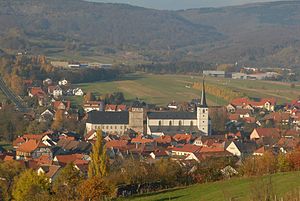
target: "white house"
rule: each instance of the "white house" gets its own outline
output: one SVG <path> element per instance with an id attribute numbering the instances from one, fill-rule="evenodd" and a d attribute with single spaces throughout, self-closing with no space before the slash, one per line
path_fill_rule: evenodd
<path id="1" fill-rule="evenodd" d="M 75 88 L 77 89 L 73 89 L 73 94 L 76 96 L 83 96 L 84 94 L 83 90 L 79 88 Z"/>
<path id="2" fill-rule="evenodd" d="M 65 79 L 62 80 L 57 83 L 61 86 L 65 86 L 68 85 L 68 81 Z"/>
<path id="3" fill-rule="evenodd" d="M 63 91 L 60 86 L 56 85 L 58 86 L 49 86 L 48 88 L 48 92 L 49 94 L 55 96 L 53 97 L 57 98 L 63 95 Z"/>

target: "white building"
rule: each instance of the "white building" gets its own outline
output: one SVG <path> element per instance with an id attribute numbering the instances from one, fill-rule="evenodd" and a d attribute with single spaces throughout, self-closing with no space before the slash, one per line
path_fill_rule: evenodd
<path id="1" fill-rule="evenodd" d="M 191 133 L 196 132 L 200 132 L 201 134 L 206 136 L 211 135 L 211 123 L 208 112 L 208 107 L 206 101 L 206 96 L 205 92 L 204 79 L 203 81 L 203 85 L 201 101 L 200 105 L 197 106 L 196 112 L 167 112 L 147 112 L 147 134 L 156 136 L 160 136 L 168 134 L 175 134 L 179 132 Z"/>

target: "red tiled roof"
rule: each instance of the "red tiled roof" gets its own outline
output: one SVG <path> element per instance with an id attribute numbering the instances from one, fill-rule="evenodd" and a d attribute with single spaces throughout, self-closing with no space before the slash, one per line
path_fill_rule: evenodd
<path id="1" fill-rule="evenodd" d="M 31 139 L 26 142 L 20 145 L 16 150 L 17 151 L 29 153 L 33 152 L 35 150 L 40 147 L 48 147 L 43 143 L 42 142 L 35 140 Z"/>
<path id="2" fill-rule="evenodd" d="M 260 137 L 269 137 L 276 138 L 280 138 L 280 134 L 278 130 L 279 129 L 273 128 L 255 128 L 255 129 Z"/>
<path id="3" fill-rule="evenodd" d="M 157 142 L 157 143 L 164 144 L 170 144 L 172 141 L 172 137 L 170 136 L 162 136 L 153 140 Z"/>
<path id="4" fill-rule="evenodd" d="M 201 147 L 195 145 L 189 144 L 184 144 L 186 145 L 174 147 L 172 150 L 172 151 L 183 152 L 188 152 L 193 153 L 200 152 L 201 148 Z"/>
<path id="5" fill-rule="evenodd" d="M 15 147 L 20 145 L 21 144 L 26 142 L 26 141 L 23 137 L 20 137 L 16 138 L 13 142 L 13 146 Z"/>
<path id="6" fill-rule="evenodd" d="M 45 96 L 46 94 L 42 89 L 41 87 L 32 87 L 30 90 L 30 94 L 32 94 L 34 96 Z"/>
<path id="7" fill-rule="evenodd" d="M 71 154 L 69 155 L 57 155 L 56 158 L 59 163 L 59 164 L 64 165 L 71 163 L 77 160 L 82 160 L 84 155 L 82 154 Z"/>
<path id="8" fill-rule="evenodd" d="M 192 135 L 190 134 L 177 134 L 173 136 L 173 139 L 178 142 L 183 141 L 186 143 L 189 143 L 191 141 L 192 137 Z"/>
<path id="9" fill-rule="evenodd" d="M 117 107 L 117 105 L 109 104 L 108 103 L 105 107 L 105 110 L 109 110 L 116 111 Z"/>
<path id="10" fill-rule="evenodd" d="M 201 153 L 214 152 L 224 152 L 225 151 L 224 147 L 217 146 L 213 146 L 211 147 L 201 147 L 200 151 Z"/>
<path id="11" fill-rule="evenodd" d="M 232 121 L 236 121 L 240 119 L 240 115 L 238 114 L 229 114 L 228 119 Z"/>
<path id="12" fill-rule="evenodd" d="M 155 141 L 152 139 L 148 139 L 144 138 L 139 137 L 135 138 L 132 138 L 131 143 L 138 143 L 143 144 L 152 143 Z"/>
<path id="13" fill-rule="evenodd" d="M 259 148 L 255 151 L 254 150 L 254 155 L 255 153 L 258 154 L 264 154 L 266 151 L 265 147 L 263 146 Z"/>
<path id="14" fill-rule="evenodd" d="M 123 140 L 111 140 L 113 141 L 109 141 L 105 144 L 106 148 L 123 148 L 127 146 L 128 142 L 129 141 Z"/>
<path id="15" fill-rule="evenodd" d="M 29 140 L 39 140 L 39 141 L 45 136 L 42 134 L 24 134 L 22 137 L 28 141 Z"/>

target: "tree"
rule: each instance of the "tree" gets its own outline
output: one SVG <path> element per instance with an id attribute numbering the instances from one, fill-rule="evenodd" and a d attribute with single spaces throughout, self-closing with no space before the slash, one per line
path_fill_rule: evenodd
<path id="1" fill-rule="evenodd" d="M 55 118 L 53 123 L 52 124 L 52 129 L 57 130 L 61 129 L 63 127 L 64 117 L 64 110 L 57 110 L 55 114 Z"/>
<path id="2" fill-rule="evenodd" d="M 79 196 L 78 193 L 78 187 L 80 183 L 83 179 L 83 176 L 80 171 L 75 168 L 73 164 L 74 163 L 69 163 L 68 165 L 63 168 L 56 179 L 53 184 L 53 190 L 57 196 L 57 200 L 77 200 L 75 199 Z"/>
<path id="3" fill-rule="evenodd" d="M 103 143 L 102 131 L 101 130 L 97 130 L 97 139 L 94 145 L 93 146 L 92 151 L 90 155 L 91 160 L 89 164 L 89 168 L 88 173 L 89 178 L 96 176 L 98 176 L 102 177 L 107 176 L 108 172 L 108 161 L 106 153 L 106 149 Z"/>
<path id="4" fill-rule="evenodd" d="M 31 169 L 22 172 L 19 177 L 15 179 L 13 188 L 12 195 L 15 201 L 24 201 L 31 200 L 40 193 L 45 194 L 43 193 L 48 194 L 50 186 L 50 183 L 48 178 L 47 178 L 43 175 L 39 175 L 34 171 Z"/>
<path id="5" fill-rule="evenodd" d="M 108 181 L 98 176 L 94 176 L 94 177 L 88 179 L 82 182 L 79 189 L 80 198 L 82 198 L 79 200 L 86 201 L 100 201 L 113 196 L 114 192 L 114 187 L 111 185 L 110 185 Z"/>
<path id="6" fill-rule="evenodd" d="M 85 95 L 85 99 L 86 103 L 88 101 L 95 101 L 96 99 L 96 98 L 92 92 L 87 92 L 87 94 Z"/>
<path id="7" fill-rule="evenodd" d="M 1 197 L 5 200 L 9 200 L 11 199 L 10 196 L 12 188 L 13 180 L 15 176 L 19 175 L 22 170 L 23 172 L 24 167 L 19 163 L 15 161 L 5 161 L 0 163 L 0 178 L 2 178 L 2 180 L 0 182 L 0 199 Z"/>

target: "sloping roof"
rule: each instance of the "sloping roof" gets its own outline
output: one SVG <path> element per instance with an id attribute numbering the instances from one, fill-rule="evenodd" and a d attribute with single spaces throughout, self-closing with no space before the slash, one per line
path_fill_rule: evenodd
<path id="1" fill-rule="evenodd" d="M 30 93 L 34 96 L 45 96 L 46 94 L 42 89 L 41 87 L 33 87 L 30 89 Z"/>
<path id="2" fill-rule="evenodd" d="M 255 129 L 260 137 L 269 137 L 278 138 L 280 137 L 280 133 L 279 133 L 278 129 L 274 128 L 255 128 Z"/>
<path id="3" fill-rule="evenodd" d="M 82 141 L 69 140 L 65 139 L 61 139 L 57 142 L 57 146 L 61 148 L 67 152 L 72 153 L 86 153 L 91 151 L 92 145 L 90 143 Z"/>
<path id="4" fill-rule="evenodd" d="M 197 113 L 195 112 L 148 112 L 147 115 L 149 119 L 197 119 Z"/>
<path id="5" fill-rule="evenodd" d="M 20 145 L 17 149 L 17 151 L 30 153 L 32 152 L 39 147 L 47 147 L 46 145 L 41 142 L 36 140 L 30 139 L 30 140 Z"/>
<path id="6" fill-rule="evenodd" d="M 175 134 L 177 135 L 173 136 L 173 140 L 174 138 L 177 142 L 181 141 L 184 141 L 185 143 L 189 143 L 193 137 L 191 134 Z"/>
<path id="7" fill-rule="evenodd" d="M 95 111 L 95 110 L 88 113 L 87 123 L 98 124 L 129 124 L 129 112 L 127 111 L 117 112 L 113 112 Z"/>
<path id="8" fill-rule="evenodd" d="M 125 148 L 127 146 L 128 142 L 129 141 L 123 140 L 112 140 L 110 141 L 109 141 L 105 144 L 106 148 Z"/>
<path id="9" fill-rule="evenodd" d="M 193 153 L 200 152 L 201 148 L 201 147 L 194 145 L 190 144 L 186 144 L 184 145 L 180 145 L 176 147 L 173 148 L 172 151 L 184 152 L 188 152 Z"/>
<path id="10" fill-rule="evenodd" d="M 79 159 L 80 160 L 82 160 L 84 156 L 83 154 L 70 154 L 68 155 L 57 155 L 56 158 L 59 164 L 64 165 L 71 163 Z"/>

